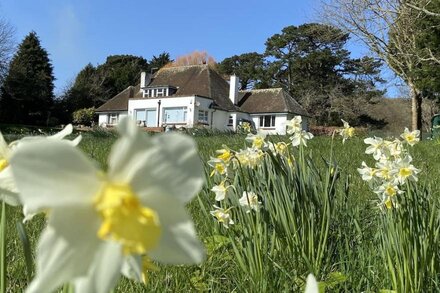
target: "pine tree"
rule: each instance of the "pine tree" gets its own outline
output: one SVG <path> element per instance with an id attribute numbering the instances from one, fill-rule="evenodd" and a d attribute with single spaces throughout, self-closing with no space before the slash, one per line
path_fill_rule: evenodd
<path id="1" fill-rule="evenodd" d="M 0 109 L 2 122 L 13 123 L 38 124 L 43 125 L 47 124 L 49 118 L 54 96 L 53 92 L 54 88 L 54 83 L 53 68 L 48 56 L 47 51 L 41 46 L 39 38 L 35 32 L 31 32 L 24 38 L 12 60 L 10 66 L 9 71 L 5 79 L 1 92 Z"/>

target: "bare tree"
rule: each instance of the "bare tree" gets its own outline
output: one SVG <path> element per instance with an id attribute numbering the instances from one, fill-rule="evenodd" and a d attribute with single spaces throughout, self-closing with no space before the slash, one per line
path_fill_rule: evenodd
<path id="1" fill-rule="evenodd" d="M 4 19 L 0 17 L 0 84 L 2 84 L 4 78 L 7 73 L 12 55 L 15 49 L 15 44 L 14 40 L 15 30 L 13 26 L 9 22 Z"/>
<path id="2" fill-rule="evenodd" d="M 420 50 L 416 40 L 417 34 L 417 22 L 428 15 L 423 9 L 430 0 L 418 0 L 409 2 L 405 0 L 328 0 L 323 3 L 322 17 L 329 23 L 338 27 L 358 37 L 366 46 L 389 66 L 406 84 L 409 88 L 412 102 L 412 128 L 421 130 L 422 126 L 422 91 L 417 87 L 414 72 L 423 62 L 439 62 L 438 58 L 427 50 Z"/>

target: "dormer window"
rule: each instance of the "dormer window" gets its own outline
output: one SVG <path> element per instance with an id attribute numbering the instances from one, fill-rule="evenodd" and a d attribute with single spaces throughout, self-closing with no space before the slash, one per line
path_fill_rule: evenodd
<path id="1" fill-rule="evenodd" d="M 161 86 L 157 87 L 147 87 L 144 91 L 144 97 L 148 97 L 152 98 L 157 97 L 163 97 L 173 95 L 176 91 L 177 89 L 171 86 Z"/>

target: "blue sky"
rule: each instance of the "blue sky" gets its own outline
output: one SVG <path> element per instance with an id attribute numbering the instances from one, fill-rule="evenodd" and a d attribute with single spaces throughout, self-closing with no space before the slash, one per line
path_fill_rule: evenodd
<path id="1" fill-rule="evenodd" d="M 307 22 L 318 21 L 315 11 L 319 8 L 319 0 L 300 1 L 296 0 L 249 1 L 241 0 L 223 0 L 217 1 L 195 0 L 180 1 L 176 0 L 167 1 L 135 0 L 120 1 L 60 0 L 5 0 L 0 2 L 0 14 L 16 28 L 18 44 L 32 30 L 36 31 L 44 48 L 49 52 L 54 69 L 56 90 L 57 95 L 75 76 L 89 62 L 95 65 L 104 63 L 107 56 L 117 54 L 129 54 L 141 56 L 147 59 L 164 51 L 169 52 L 173 58 L 198 50 L 205 50 L 218 61 L 230 56 L 253 51 L 264 52 L 266 39 L 289 25 L 299 25 Z M 355 56 L 366 53 L 365 49 L 353 44 L 349 48 Z"/>

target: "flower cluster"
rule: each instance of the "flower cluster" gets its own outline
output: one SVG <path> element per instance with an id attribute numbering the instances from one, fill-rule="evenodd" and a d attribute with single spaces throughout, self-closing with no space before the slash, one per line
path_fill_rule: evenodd
<path id="1" fill-rule="evenodd" d="M 261 197 L 251 190 L 243 191 L 241 197 L 237 193 L 236 189 L 231 183 L 240 168 L 256 169 L 264 160 L 269 155 L 278 156 L 290 166 L 293 166 L 294 158 L 289 149 L 290 145 L 294 147 L 302 146 L 306 147 L 309 139 L 313 138 L 312 134 L 304 130 L 302 124 L 302 117 L 296 116 L 286 123 L 287 131 L 290 136 L 291 143 L 281 142 L 273 142 L 268 140 L 265 132 L 258 132 L 255 134 L 248 132 L 245 140 L 252 145 L 246 148 L 235 151 L 226 146 L 216 151 L 216 156 L 209 159 L 208 164 L 212 169 L 210 175 L 216 183 L 211 190 L 215 195 L 215 201 L 223 203 L 222 206 L 214 205 L 215 210 L 211 211 L 211 213 L 217 221 L 227 228 L 234 223 L 230 212 L 233 207 L 225 208 L 227 198 L 233 198 L 238 205 L 247 213 L 258 212 L 262 205 Z"/>
<path id="2" fill-rule="evenodd" d="M 153 138 L 143 135 L 132 120 L 122 119 L 117 127 L 121 135 L 112 148 L 108 162 L 108 171 L 99 170 L 93 162 L 74 146 L 78 141 L 71 142 L 62 140 L 67 131 L 45 139 L 26 138 L 8 147 L 1 137 L 0 142 L 2 173 L 10 168 L 17 196 L 29 213 L 47 212 L 47 225 L 42 234 L 37 247 L 36 275 L 26 292 L 51 292 L 64 283 L 72 281 L 76 292 L 109 292 L 115 285 L 121 274 L 139 281 L 145 280 L 145 269 L 154 268 L 152 260 L 170 264 L 189 264 L 200 263 L 205 255 L 197 236 L 192 222 L 184 207 L 203 186 L 202 166 L 194 143 L 190 138 L 177 134 L 158 135 Z"/>
<path id="3" fill-rule="evenodd" d="M 343 128 L 338 131 L 338 132 L 342 137 L 343 138 L 342 142 L 345 143 L 345 141 L 349 138 L 353 137 L 355 134 L 355 130 L 354 128 L 350 126 L 348 122 L 342 119 L 341 120 L 343 123 Z"/>
<path id="4" fill-rule="evenodd" d="M 374 168 L 369 166 L 364 162 L 362 162 L 362 167 L 357 169 L 363 180 L 369 182 L 370 186 L 376 194 L 378 194 L 381 200 L 381 204 L 386 206 L 389 209 L 397 206 L 397 195 L 404 193 L 402 186 L 407 180 L 418 181 L 417 174 L 421 171 L 411 164 L 412 158 L 406 146 L 412 146 L 419 141 L 420 132 L 418 130 L 410 132 L 406 127 L 404 132 L 401 136 L 402 140 L 398 139 L 390 140 L 385 140 L 379 137 L 367 138 L 363 141 L 369 145 L 364 153 L 371 154 L 376 161 Z"/>

